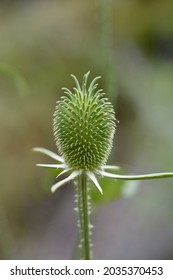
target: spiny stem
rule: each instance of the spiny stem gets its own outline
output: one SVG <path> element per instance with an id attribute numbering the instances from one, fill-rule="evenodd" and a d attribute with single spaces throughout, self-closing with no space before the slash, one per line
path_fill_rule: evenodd
<path id="1" fill-rule="evenodd" d="M 87 182 L 87 178 L 85 173 L 84 173 L 79 177 L 78 192 L 78 206 L 80 225 L 80 245 L 81 247 L 82 259 L 88 260 L 91 259 L 91 255 L 90 246 L 91 248 L 90 239 L 90 234 L 89 215 L 89 208 L 88 195 Z"/>

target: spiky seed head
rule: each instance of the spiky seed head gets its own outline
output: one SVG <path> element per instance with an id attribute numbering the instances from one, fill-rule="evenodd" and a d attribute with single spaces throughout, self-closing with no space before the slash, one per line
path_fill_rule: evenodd
<path id="1" fill-rule="evenodd" d="M 99 168 L 106 163 L 109 154 L 112 146 L 113 137 L 115 132 L 115 115 L 113 107 L 109 101 L 105 98 L 102 90 L 96 90 L 98 84 L 95 82 L 101 77 L 96 77 L 87 88 L 88 71 L 83 77 L 82 85 L 81 87 L 76 77 L 72 74 L 76 86 L 73 93 L 68 88 L 63 88 L 65 95 L 57 103 L 54 115 L 54 121 L 53 125 L 55 140 L 60 153 L 69 167 L 79 170 L 94 170 Z"/>

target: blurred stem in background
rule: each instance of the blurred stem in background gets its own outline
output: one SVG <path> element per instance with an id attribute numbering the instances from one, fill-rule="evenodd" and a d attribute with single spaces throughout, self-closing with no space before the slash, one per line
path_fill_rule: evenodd
<path id="1" fill-rule="evenodd" d="M 116 68 L 115 61 L 113 53 L 113 49 L 112 43 L 113 45 L 112 36 L 112 29 L 111 18 L 112 0 L 99 0 L 100 18 L 100 33 L 101 55 L 102 65 L 104 73 L 105 79 L 106 91 L 109 96 L 109 98 L 115 106 L 118 93 L 117 86 L 116 72 Z"/>

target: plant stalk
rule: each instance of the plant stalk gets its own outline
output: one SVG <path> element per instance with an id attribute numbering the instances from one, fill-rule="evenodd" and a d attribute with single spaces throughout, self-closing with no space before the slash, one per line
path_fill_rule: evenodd
<path id="1" fill-rule="evenodd" d="M 87 183 L 87 178 L 85 173 L 84 173 L 79 177 L 78 192 L 78 211 L 79 215 L 80 231 L 80 240 L 81 254 L 81 258 L 85 260 L 90 260 L 91 258 L 91 254 L 90 233 L 89 214 L 89 199 Z"/>

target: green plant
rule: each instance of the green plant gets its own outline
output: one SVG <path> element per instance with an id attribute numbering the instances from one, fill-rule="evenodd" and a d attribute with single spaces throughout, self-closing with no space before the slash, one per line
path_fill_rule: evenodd
<path id="1" fill-rule="evenodd" d="M 105 98 L 102 90 L 97 90 L 98 84 L 95 82 L 101 77 L 97 77 L 87 86 L 89 72 L 83 76 L 82 86 L 81 87 L 76 77 L 72 75 L 75 82 L 74 93 L 67 88 L 63 88 L 65 95 L 57 103 L 55 112 L 53 125 L 55 140 L 61 156 L 43 148 L 34 148 L 33 150 L 47 155 L 57 161 L 57 164 L 37 164 L 37 166 L 49 167 L 62 170 L 57 177 L 65 173 L 70 173 L 66 178 L 55 183 L 51 188 L 52 193 L 71 180 L 78 178 L 77 187 L 78 212 L 80 227 L 80 235 L 81 259 L 91 259 L 91 239 L 90 235 L 91 227 L 89 221 L 89 210 L 88 179 L 92 181 L 100 192 L 103 195 L 102 189 L 96 177 L 101 176 L 119 180 L 132 180 L 155 179 L 160 178 L 173 177 L 172 172 L 137 175 L 123 175 L 107 172 L 107 170 L 118 170 L 119 166 L 105 165 L 111 150 L 114 133 L 115 133 L 116 121 L 114 110 L 110 102 Z"/>

